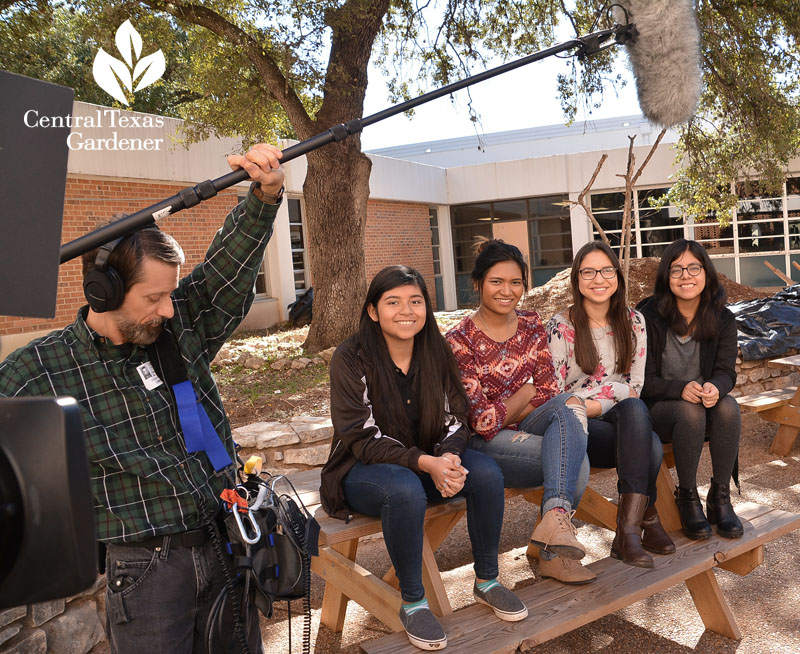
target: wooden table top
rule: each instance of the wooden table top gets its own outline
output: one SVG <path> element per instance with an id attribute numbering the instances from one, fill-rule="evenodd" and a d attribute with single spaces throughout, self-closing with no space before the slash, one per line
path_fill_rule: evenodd
<path id="1" fill-rule="evenodd" d="M 794 370 L 800 370 L 800 353 L 792 356 L 775 359 L 768 362 L 768 367 L 783 368 Z"/>

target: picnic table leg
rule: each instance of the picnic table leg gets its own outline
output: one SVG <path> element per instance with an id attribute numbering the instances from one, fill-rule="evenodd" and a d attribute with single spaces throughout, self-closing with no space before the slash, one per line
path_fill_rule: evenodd
<path id="1" fill-rule="evenodd" d="M 657 498 L 656 505 L 660 520 L 667 533 L 681 529 L 680 517 L 676 503 L 674 499 L 674 491 L 675 485 L 668 467 L 666 461 L 662 461 L 657 478 Z"/>
<path id="2" fill-rule="evenodd" d="M 742 636 L 731 610 L 721 591 L 712 568 L 697 575 L 686 580 L 686 585 L 689 590 L 697 610 L 706 628 L 734 640 L 741 640 Z"/>
<path id="3" fill-rule="evenodd" d="M 326 583 L 325 586 L 321 611 L 321 623 L 324 624 L 334 632 L 337 633 L 342 632 L 344 623 L 348 599 L 345 595 L 331 584 Z M 356 557 L 358 542 L 358 538 L 341 543 L 337 543 L 330 546 L 335 550 L 353 562 Z"/>
<path id="4" fill-rule="evenodd" d="M 769 449 L 770 453 L 785 457 L 789 455 L 800 430 L 795 427 L 788 425 L 779 425 L 778 429 Z"/>
<path id="5" fill-rule="evenodd" d="M 396 632 L 403 629 L 399 616 L 401 601 L 400 593 L 385 583 L 381 579 L 338 551 L 332 546 L 320 547 L 319 556 L 312 558 L 312 570 L 326 582 L 326 593 L 331 589 L 358 603 L 376 618 Z M 337 625 L 335 619 L 342 614 L 337 611 L 333 615 L 330 624 L 324 620 L 330 618 L 330 613 L 323 618 L 321 615 L 321 622 L 333 630 L 341 630 L 341 625 Z M 336 600 L 336 595 L 331 596 Z M 338 605 L 333 607 L 339 609 Z"/>
<path id="6" fill-rule="evenodd" d="M 587 486 L 575 514 L 576 518 L 586 522 L 612 530 L 616 530 L 617 505 L 611 502 L 592 488 Z"/>

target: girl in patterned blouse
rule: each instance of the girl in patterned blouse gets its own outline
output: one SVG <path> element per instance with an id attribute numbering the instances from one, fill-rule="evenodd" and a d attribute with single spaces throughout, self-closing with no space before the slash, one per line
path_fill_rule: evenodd
<path id="1" fill-rule="evenodd" d="M 517 310 L 516 306 L 527 287 L 527 266 L 519 249 L 500 240 L 479 242 L 471 278 L 480 298 L 480 308 L 448 332 L 447 336 L 456 358 L 469 401 L 469 422 L 476 434 L 471 437 L 468 447 L 492 456 L 503 472 L 505 486 L 513 488 L 544 486 L 542 516 L 530 539 L 540 550 L 540 575 L 569 583 L 584 583 L 594 580 L 595 574 L 577 562 L 586 553 L 578 540 L 571 518 L 588 481 L 589 466 L 586 454 L 586 415 L 583 401 L 569 394 L 559 394 L 544 328 L 537 312 Z"/>
<path id="2" fill-rule="evenodd" d="M 588 419 L 588 456 L 592 467 L 617 467 L 619 496 L 617 528 L 611 551 L 611 556 L 638 567 L 654 567 L 653 559 L 645 550 L 660 554 L 675 552 L 675 546 L 660 524 L 656 508 L 656 482 L 663 452 L 660 440 L 653 429 L 647 406 L 639 397 L 643 385 L 647 348 L 645 321 L 639 313 L 625 305 L 625 283 L 617 257 L 607 244 L 597 241 L 584 245 L 575 256 L 570 275 L 573 304 L 564 314 L 556 314 L 547 324 L 547 334 L 560 392 L 571 392 L 585 399 Z"/>

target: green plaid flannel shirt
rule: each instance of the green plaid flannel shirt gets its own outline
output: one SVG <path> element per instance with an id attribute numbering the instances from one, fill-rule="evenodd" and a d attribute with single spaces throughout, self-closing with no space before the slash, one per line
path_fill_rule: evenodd
<path id="1" fill-rule="evenodd" d="M 37 340 L 9 355 L 0 365 L 0 396 L 72 396 L 80 403 L 95 504 L 98 539 L 109 542 L 138 542 L 157 535 L 177 533 L 201 527 L 203 514 L 212 514 L 217 508 L 224 480 L 215 474 L 205 452 L 187 453 L 172 394 L 166 384 L 147 391 L 136 368 L 148 359 L 145 348 L 128 344 L 116 346 L 89 328 L 85 321 L 88 308 L 83 306 L 74 323 Z M 166 326 L 176 337 L 191 381 L 218 435 L 233 455 L 233 438 L 209 364 L 249 310 L 254 297 L 254 284 L 279 206 L 262 204 L 250 191 L 245 200 L 232 210 L 215 236 L 203 262 L 181 281 L 172 296 L 175 313 Z"/>

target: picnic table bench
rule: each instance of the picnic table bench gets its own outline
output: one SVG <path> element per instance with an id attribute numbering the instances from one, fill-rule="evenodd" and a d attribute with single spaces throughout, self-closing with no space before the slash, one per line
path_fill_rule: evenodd
<path id="1" fill-rule="evenodd" d="M 736 398 L 741 410 L 758 412 L 761 419 L 777 423 L 779 427 L 771 445 L 769 451 L 780 456 L 788 456 L 797 437 L 800 432 L 800 390 L 796 385 L 780 389 L 776 389 L 760 393 L 743 396 Z M 767 366 L 800 372 L 800 354 L 769 361 Z"/>
<path id="2" fill-rule="evenodd" d="M 475 605 L 453 612 L 433 554 L 467 510 L 464 498 L 428 505 L 423 543 L 423 582 L 431 610 L 438 615 L 448 635 L 448 652 L 511 652 L 523 641 L 533 645 L 544 642 L 682 582 L 687 586 L 706 628 L 736 640 L 742 637 L 712 569 L 717 566 L 744 576 L 763 562 L 763 544 L 800 527 L 800 515 L 752 504 L 736 507 L 745 529 L 741 539 L 726 539 L 715 536 L 705 541 L 691 541 L 683 536 L 673 494 L 674 484 L 668 467 L 673 464 L 671 445 L 666 444 L 664 460 L 658 477 L 658 509 L 664 527 L 669 531 L 677 547 L 675 554 L 655 557 L 654 569 L 635 568 L 608 557 L 587 566 L 598 574 L 597 580 L 584 586 L 570 586 L 546 579 L 516 592 L 529 608 L 529 618 L 515 623 L 502 622 L 486 609 Z M 304 503 L 321 525 L 319 557 L 312 557 L 312 570 L 326 581 L 320 622 L 336 633 L 343 629 L 348 598 L 354 600 L 396 633 L 360 645 L 366 654 L 416 652 L 403 631 L 398 614 L 401 600 L 393 568 L 381 578 L 355 562 L 360 538 L 381 532 L 380 519 L 356 514 L 349 523 L 329 517 L 319 505 L 319 470 L 310 470 L 290 476 Z M 588 486 L 575 517 L 614 530 L 617 506 Z M 540 504 L 542 488 L 536 489 L 506 489 L 506 498 L 522 495 L 527 501 Z"/>

